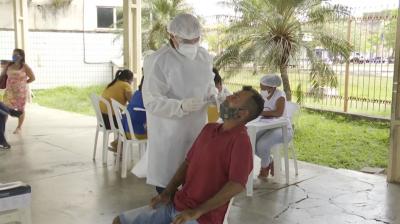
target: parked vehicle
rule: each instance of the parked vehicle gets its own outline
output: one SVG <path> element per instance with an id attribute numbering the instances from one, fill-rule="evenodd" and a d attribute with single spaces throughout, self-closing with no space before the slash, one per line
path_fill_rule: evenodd
<path id="1" fill-rule="evenodd" d="M 378 56 L 373 59 L 373 63 L 385 63 L 386 61 L 387 60 L 382 57 Z"/>
<path id="2" fill-rule="evenodd" d="M 365 59 L 363 55 L 362 55 L 358 52 L 354 52 L 351 54 L 350 61 L 352 63 L 357 63 L 361 64 L 365 63 Z"/>

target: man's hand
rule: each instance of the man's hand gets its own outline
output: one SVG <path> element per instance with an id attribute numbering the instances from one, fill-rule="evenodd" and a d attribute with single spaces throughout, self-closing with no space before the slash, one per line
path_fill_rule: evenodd
<path id="1" fill-rule="evenodd" d="M 192 210 L 188 209 L 190 210 L 185 210 L 176 216 L 172 223 L 173 224 L 183 224 L 188 221 L 193 220 L 195 220 L 199 218 L 202 214 L 200 211 L 195 209 Z"/>
<path id="2" fill-rule="evenodd" d="M 154 210 L 156 206 L 160 203 L 166 204 L 170 202 L 171 202 L 171 194 L 168 193 L 164 191 L 160 194 L 152 198 L 150 204 L 150 208 L 151 206 Z"/>

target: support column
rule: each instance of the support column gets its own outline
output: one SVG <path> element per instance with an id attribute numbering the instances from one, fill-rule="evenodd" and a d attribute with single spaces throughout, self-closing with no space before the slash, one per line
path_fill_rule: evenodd
<path id="1" fill-rule="evenodd" d="M 14 20 L 15 44 L 15 48 L 17 48 L 24 49 L 26 52 L 27 46 L 27 40 L 29 21 L 28 9 L 27 0 L 13 0 L 14 12 Z"/>
<path id="2" fill-rule="evenodd" d="M 400 79 L 400 39 L 399 41 L 400 33 L 400 15 L 397 18 L 397 26 L 395 54 L 395 64 L 393 80 L 392 108 L 391 117 L 390 142 L 390 147 L 388 167 L 387 178 L 389 182 L 393 182 L 400 183 L 400 87 L 399 83 Z M 400 14 L 400 7 L 398 10 Z"/>
<path id="3" fill-rule="evenodd" d="M 141 57 L 142 51 L 141 36 L 141 0 L 124 0 L 123 12 L 124 42 L 124 67 L 129 69 L 134 72 L 136 80 L 140 80 L 142 74 L 141 69 Z"/>

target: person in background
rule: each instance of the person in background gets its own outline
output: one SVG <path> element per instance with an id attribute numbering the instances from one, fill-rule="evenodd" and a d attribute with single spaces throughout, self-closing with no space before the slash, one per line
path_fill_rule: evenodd
<path id="1" fill-rule="evenodd" d="M 133 79 L 133 73 L 127 69 L 122 70 L 118 70 L 113 81 L 107 85 L 107 87 L 103 90 L 102 95 L 111 105 L 111 98 L 123 105 L 126 105 L 132 95 L 133 89 L 132 85 Z M 111 129 L 110 121 L 108 115 L 107 107 L 104 103 L 100 102 L 100 109 L 102 114 L 103 120 L 107 129 Z M 115 118 L 114 112 L 111 107 L 111 111 L 114 124 L 117 125 L 116 116 Z"/>
<path id="2" fill-rule="evenodd" d="M 231 92 L 223 85 L 221 76 L 220 75 L 218 69 L 214 68 L 213 69 L 213 73 L 215 74 L 214 81 L 215 85 L 218 90 L 218 94 L 219 100 L 221 100 L 223 102 L 227 96 L 232 95 L 232 92 Z"/>
<path id="3" fill-rule="evenodd" d="M 222 85 L 222 79 L 220 75 L 219 76 L 219 71 L 215 68 L 213 68 L 214 78 L 215 87 L 217 88 L 218 92 L 218 101 L 223 102 L 226 98 L 228 96 L 233 94 L 226 88 L 226 87 Z M 210 105 L 208 108 L 208 121 L 209 123 L 216 122 L 219 118 L 218 105 Z"/>
<path id="4" fill-rule="evenodd" d="M 271 74 L 261 77 L 260 84 L 261 94 L 265 100 L 264 109 L 261 114 L 263 118 L 267 119 L 271 119 L 283 117 L 287 118 L 288 124 L 288 132 L 289 142 L 293 136 L 292 126 L 289 119 L 287 115 L 286 106 L 286 96 L 284 91 L 277 89 L 282 83 L 280 76 L 276 74 Z M 264 132 L 258 133 L 256 139 L 256 155 L 261 158 L 261 169 L 258 177 L 263 179 L 268 177 L 269 173 L 273 176 L 274 174 L 273 165 L 273 161 L 270 155 L 271 150 L 274 145 L 283 143 L 282 129 L 272 129 Z"/>
<path id="5" fill-rule="evenodd" d="M 114 219 L 113 224 L 143 224 L 147 223 L 156 224 L 222 224 L 230 201 L 233 197 L 244 190 L 250 173 L 253 168 L 253 152 L 245 124 L 259 116 L 263 109 L 264 101 L 258 92 L 250 87 L 244 87 L 243 90 L 227 97 L 221 105 L 221 117 L 225 123 L 209 123 L 203 128 L 183 161 L 163 192 L 152 199 L 150 205 L 154 210 L 147 211 L 136 215 L 134 210 L 125 212 Z"/>
<path id="6" fill-rule="evenodd" d="M 190 147 L 206 123 L 208 101 L 217 93 L 213 82 L 212 63 L 212 58 L 206 50 L 199 46 L 201 26 L 197 18 L 190 14 L 178 14 L 169 24 L 167 30 L 169 34 L 170 42 L 152 54 L 146 57 L 143 64 L 143 69 L 145 77 L 142 90 L 144 105 L 146 109 L 148 138 L 147 144 L 148 156 L 147 183 L 156 186 L 156 190 L 160 193 L 166 186 L 184 159 Z"/>
<path id="7" fill-rule="evenodd" d="M 1 101 L 0 104 L 0 149 L 10 149 L 11 147 L 9 143 L 7 141 L 5 137 L 5 127 L 7 119 L 7 116 L 10 115 L 14 117 L 19 117 L 22 115 L 22 111 L 15 110 L 8 107 L 4 104 Z"/>
<path id="8" fill-rule="evenodd" d="M 134 133 L 135 138 L 140 140 L 147 139 L 147 133 L 146 114 L 143 102 L 142 93 L 142 87 L 144 79 L 144 76 L 142 76 L 140 84 L 135 92 L 131 98 L 128 105 L 127 109 L 129 113 L 132 120 L 132 125 Z M 126 116 L 124 116 L 122 120 L 125 132 L 129 130 L 128 126 L 128 122 Z"/>
<path id="9" fill-rule="evenodd" d="M 14 49 L 12 57 L 12 61 L 5 67 L 3 72 L 8 76 L 7 81 L 5 92 L 3 98 L 4 104 L 10 108 L 16 109 L 22 112 L 22 115 L 18 117 L 18 123 L 17 127 L 13 133 L 16 134 L 20 133 L 25 117 L 25 106 L 27 98 L 28 84 L 33 82 L 35 79 L 32 69 L 25 62 L 25 54 L 24 50 L 20 49 Z"/>
<path id="10" fill-rule="evenodd" d="M 147 133 L 146 114 L 145 109 L 143 104 L 142 93 L 142 88 L 144 77 L 143 75 L 140 84 L 128 103 L 127 110 L 130 115 L 134 134 L 135 138 L 140 140 L 147 139 Z M 122 122 L 127 138 L 130 139 L 132 138 L 132 133 L 129 132 L 128 122 L 127 118 L 125 114 L 123 114 Z M 118 141 L 116 140 L 111 143 L 113 151 L 117 152 L 117 147 Z"/>

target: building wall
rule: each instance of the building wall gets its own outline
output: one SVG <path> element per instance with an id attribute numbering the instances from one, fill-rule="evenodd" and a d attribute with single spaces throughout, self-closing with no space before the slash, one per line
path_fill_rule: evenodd
<path id="1" fill-rule="evenodd" d="M 69 85 L 78 86 L 85 86 L 99 84 L 104 84 L 110 82 L 112 77 L 112 65 L 111 61 L 121 61 L 123 45 L 122 35 L 111 29 L 97 29 L 97 6 L 101 6 L 114 7 L 122 5 L 122 1 L 108 0 L 73 0 L 68 8 L 60 9 L 55 13 L 48 8 L 49 0 L 33 0 L 29 6 L 30 22 L 28 40 L 28 47 L 26 53 L 26 61 L 32 68 L 37 78 L 37 80 L 30 86 L 34 89 L 53 88 L 53 87 Z M 12 1 L 0 0 L 0 59 L 11 59 L 12 50 L 14 49 L 14 36 L 12 14 Z"/>
<path id="2" fill-rule="evenodd" d="M 123 3 L 122 0 L 72 0 L 71 4 L 64 8 L 55 9 L 51 4 L 52 0 L 31 0 L 28 8 L 29 14 L 29 29 L 32 30 L 80 30 L 93 31 L 97 30 L 97 6 L 110 7 L 122 7 Z M 13 29 L 13 9 L 12 0 L 0 0 L 0 28 Z"/>
<path id="3" fill-rule="evenodd" d="M 115 41 L 116 35 L 111 33 L 85 33 L 86 45 L 83 41 L 83 32 L 46 32 L 38 31 L 30 33 L 30 37 L 28 42 L 30 49 L 26 56 L 27 62 L 32 68 L 37 78 L 35 82 L 31 85 L 33 89 L 53 88 L 53 87 L 69 85 L 76 86 L 86 86 L 107 83 L 111 81 L 112 73 L 112 68 L 111 59 L 119 58 L 122 54 L 122 41 L 118 39 Z M 11 57 L 14 41 L 13 31 L 0 31 L 0 40 L 6 44 L 0 46 L 0 59 L 11 59 Z"/>

